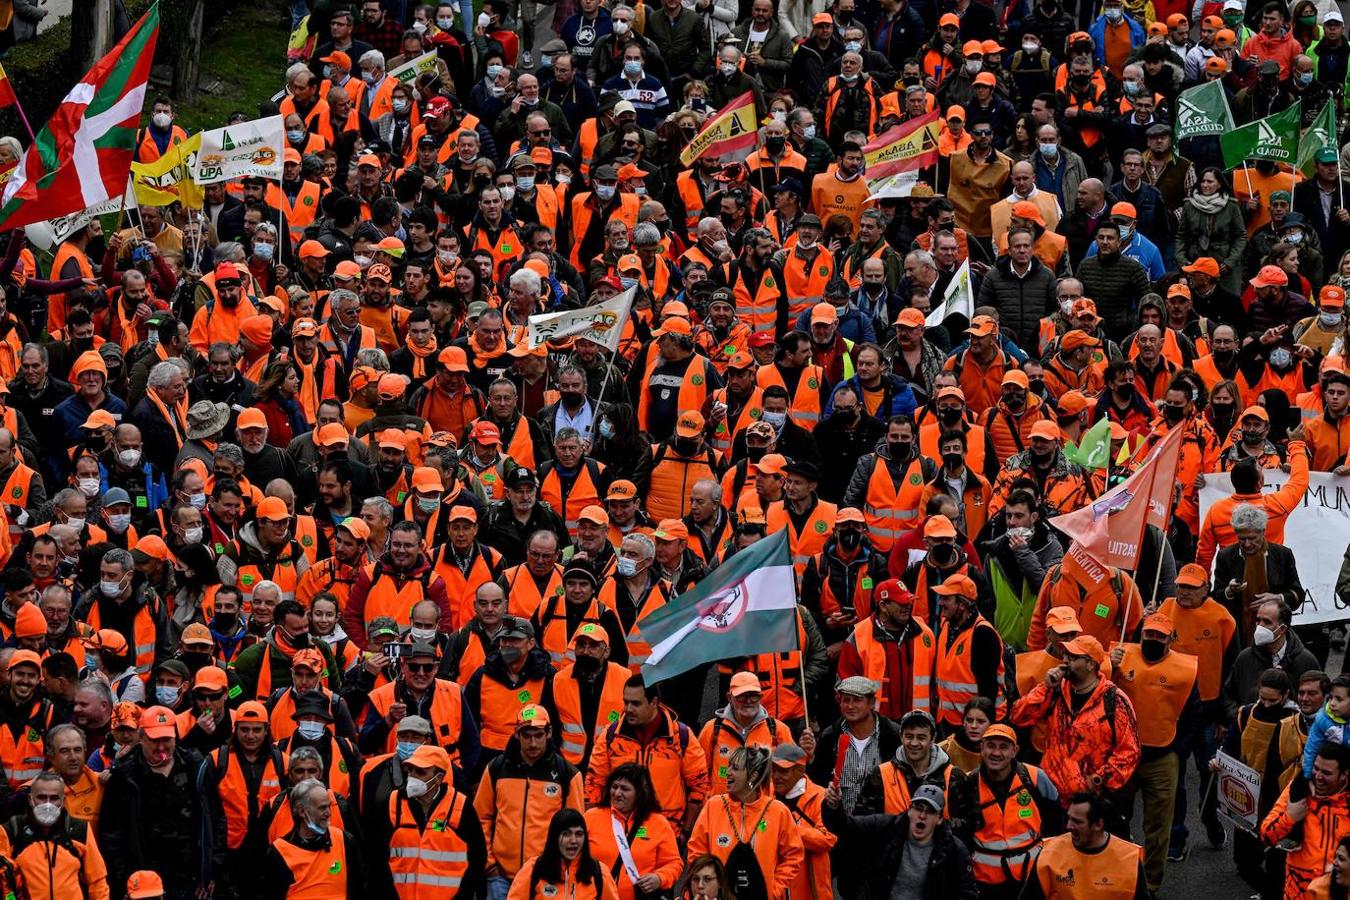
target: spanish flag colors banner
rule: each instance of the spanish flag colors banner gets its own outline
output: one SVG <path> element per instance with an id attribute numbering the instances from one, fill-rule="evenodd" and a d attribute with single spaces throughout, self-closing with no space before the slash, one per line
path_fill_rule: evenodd
<path id="1" fill-rule="evenodd" d="M 756 109 L 753 94 L 746 92 L 728 104 L 707 122 L 704 127 L 689 143 L 681 153 L 680 159 L 683 165 L 689 166 L 698 158 L 708 153 L 721 157 L 752 149 L 757 141 Z"/>
<path id="2" fill-rule="evenodd" d="M 902 172 L 914 170 L 935 164 L 939 157 L 938 140 L 941 124 L 938 112 L 934 110 L 921 117 L 901 123 L 878 136 L 863 148 L 866 178 L 870 182 Z"/>

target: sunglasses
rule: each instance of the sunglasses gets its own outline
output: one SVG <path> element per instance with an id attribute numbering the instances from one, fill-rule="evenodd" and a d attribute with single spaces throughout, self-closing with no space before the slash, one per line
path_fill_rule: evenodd
<path id="1" fill-rule="evenodd" d="M 408 672 L 422 674 L 434 672 L 436 669 L 436 664 L 432 663 L 425 663 L 421 664 L 415 663 L 407 663 Z"/>
<path id="2" fill-rule="evenodd" d="M 225 697 L 225 692 L 221 691 L 208 692 L 202 691 L 195 691 L 194 696 L 198 699 L 204 700 L 212 702 L 219 701 Z"/>
<path id="3" fill-rule="evenodd" d="M 990 129 L 977 129 L 970 132 L 975 136 L 991 136 L 994 132 Z"/>

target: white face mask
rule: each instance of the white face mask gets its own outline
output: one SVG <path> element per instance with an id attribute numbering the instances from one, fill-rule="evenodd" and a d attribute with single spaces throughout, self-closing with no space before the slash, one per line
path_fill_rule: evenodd
<path id="1" fill-rule="evenodd" d="M 726 77 L 731 77 L 737 70 L 737 66 L 735 63 L 725 62 L 719 65 L 719 71 Z"/>
<path id="2" fill-rule="evenodd" d="M 324 733 L 325 727 L 323 722 L 306 721 L 302 722 L 297 725 L 297 731 L 305 740 L 314 741 L 322 737 Z"/>
<path id="3" fill-rule="evenodd" d="M 624 20 L 615 20 L 612 25 L 614 33 L 619 36 L 622 36 L 628 33 L 631 27 L 630 23 Z"/>
<path id="4" fill-rule="evenodd" d="M 113 514 L 108 517 L 108 526 L 116 533 L 121 534 L 126 532 L 131 522 L 131 518 L 130 514 Z"/>
<path id="5" fill-rule="evenodd" d="M 203 537 L 203 528 L 200 526 L 185 528 L 183 538 L 185 544 L 195 544 L 200 543 Z"/>
<path id="6" fill-rule="evenodd" d="M 66 523 L 68 525 L 76 531 L 82 531 L 86 523 L 85 517 L 68 517 Z"/>
<path id="7" fill-rule="evenodd" d="M 419 34 L 423 34 L 428 30 L 428 26 L 426 22 L 421 20 L 415 20 L 412 25 L 412 29 Z"/>
<path id="8" fill-rule="evenodd" d="M 515 194 L 515 190 L 514 186 L 501 186 L 499 190 L 502 201 L 509 204 L 514 198 Z"/>
<path id="9" fill-rule="evenodd" d="M 1253 644 L 1258 647 L 1271 645 L 1275 640 L 1276 636 L 1274 631 L 1266 626 L 1259 624 L 1255 626 L 1253 637 Z"/>
<path id="10" fill-rule="evenodd" d="M 156 113 L 152 115 L 152 122 L 156 128 L 163 130 L 168 129 L 172 122 L 171 115 L 166 113 Z"/>
<path id="11" fill-rule="evenodd" d="M 629 558 L 622 557 L 618 557 L 616 561 L 616 570 L 618 574 L 624 577 L 631 577 L 635 575 L 637 570 L 637 565 L 636 561 Z"/>
<path id="12" fill-rule="evenodd" d="M 1065 316 L 1070 316 L 1072 311 L 1073 300 L 1061 300 L 1059 305 L 1061 313 Z"/>
<path id="13" fill-rule="evenodd" d="M 118 581 L 100 581 L 100 590 L 105 597 L 112 598 L 116 597 L 122 593 L 122 583 L 119 579 Z"/>
<path id="14" fill-rule="evenodd" d="M 410 799 L 415 799 L 423 796 L 428 792 L 429 786 L 425 781 L 414 777 L 408 777 L 405 783 L 405 794 Z"/>
<path id="15" fill-rule="evenodd" d="M 100 488 L 100 479 L 93 477 L 78 479 L 77 484 L 79 491 L 87 498 L 92 498 L 98 495 Z"/>
<path id="16" fill-rule="evenodd" d="M 39 824 L 45 827 L 49 827 L 57 821 L 61 813 L 62 809 L 58 804 L 48 802 L 39 804 L 33 807 L 33 813 L 34 817 Z"/>
<path id="17" fill-rule="evenodd" d="M 410 629 L 410 634 L 413 639 L 418 641 L 431 642 L 436 638 L 437 632 L 435 628 L 420 628 L 414 627 Z"/>

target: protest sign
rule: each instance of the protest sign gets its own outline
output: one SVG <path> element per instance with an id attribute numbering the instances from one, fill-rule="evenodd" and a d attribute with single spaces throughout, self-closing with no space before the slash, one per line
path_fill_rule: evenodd
<path id="1" fill-rule="evenodd" d="M 1350 620 L 1350 612 L 1335 595 L 1336 582 L 1350 535 L 1350 478 L 1313 472 L 1301 506 L 1290 515 L 1286 523 L 1284 542 L 1294 553 L 1298 574 L 1307 596 L 1304 603 L 1294 616 L 1294 625 L 1307 625 Z M 1206 483 L 1199 493 L 1202 524 L 1212 503 L 1233 493 L 1230 478 L 1226 473 L 1205 474 Z M 1288 482 L 1289 475 L 1278 469 L 1266 469 L 1264 473 L 1264 491 L 1269 494 Z M 1216 594 L 1223 586 L 1215 586 Z"/>
<path id="2" fill-rule="evenodd" d="M 1261 777 L 1259 773 L 1239 760 L 1219 750 L 1215 758 L 1218 763 L 1216 792 L 1219 813 L 1236 827 L 1253 834 L 1259 829 L 1258 804 Z"/>

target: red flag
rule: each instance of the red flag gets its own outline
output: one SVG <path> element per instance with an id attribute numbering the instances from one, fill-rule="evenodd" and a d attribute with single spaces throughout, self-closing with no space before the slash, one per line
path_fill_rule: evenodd
<path id="1" fill-rule="evenodd" d="M 11 82 L 2 65 L 0 67 L 0 108 L 4 108 L 17 105 L 18 101 Z"/>
<path id="2" fill-rule="evenodd" d="M 939 114 L 934 110 L 922 116 L 894 126 L 865 145 L 863 149 L 866 177 L 869 182 L 902 172 L 911 171 L 935 164 L 939 156 L 937 139 L 941 124 Z"/>
<path id="3" fill-rule="evenodd" d="M 1185 429 L 1176 428 L 1157 444 L 1152 453 L 1136 472 L 1125 481 L 1084 507 L 1051 519 L 1049 523 L 1070 538 L 1088 555 L 1102 565 L 1133 570 L 1137 567 L 1140 546 L 1146 525 L 1153 524 L 1165 531 L 1171 514 L 1175 475 Z"/>

